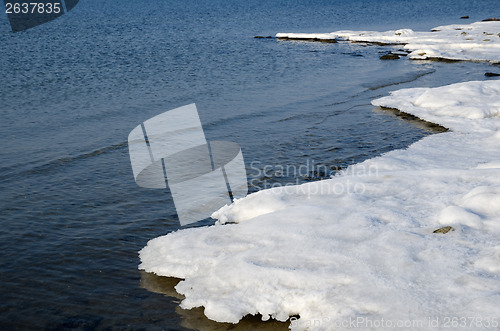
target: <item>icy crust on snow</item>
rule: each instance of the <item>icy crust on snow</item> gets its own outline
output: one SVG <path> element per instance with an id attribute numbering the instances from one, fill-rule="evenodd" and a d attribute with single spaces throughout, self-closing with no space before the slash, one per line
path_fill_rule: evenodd
<path id="1" fill-rule="evenodd" d="M 410 51 L 409 58 L 414 59 L 419 59 L 440 58 L 452 60 L 465 60 L 488 61 L 495 63 L 500 63 L 500 21 L 492 21 L 488 22 L 477 22 L 470 24 L 461 24 L 442 26 L 432 29 L 433 32 L 416 32 L 410 29 L 403 29 L 383 32 L 369 31 L 338 31 L 327 34 L 277 33 L 276 38 L 299 39 L 340 39 L 359 42 L 371 42 L 391 44 L 405 44 L 404 48 Z"/>
<path id="2" fill-rule="evenodd" d="M 220 223 L 216 226 L 181 230 L 152 240 L 140 251 L 141 269 L 161 275 L 183 278 L 175 289 L 186 296 L 182 308 L 205 307 L 206 316 L 215 321 L 237 323 L 244 315 L 260 313 L 263 317 L 285 321 L 293 314 L 301 317 L 290 324 L 293 330 L 325 330 L 349 328 L 351 320 L 380 323 L 414 323 L 410 329 L 429 329 L 429 319 L 435 318 L 475 316 L 489 321 L 500 318 L 500 128 L 499 122 L 500 80 L 457 84 L 436 88 L 416 88 L 397 91 L 386 97 L 374 100 L 372 104 L 395 108 L 449 127 L 455 131 L 429 136 L 405 149 L 391 152 L 348 168 L 340 175 L 328 180 L 261 191 L 250 195 L 213 213 Z M 432 232 L 444 226 L 451 226 L 455 229 L 445 234 Z M 482 329 L 483 325 L 472 321 L 467 329 Z M 360 329 L 370 328 L 370 324 L 357 324 Z"/>

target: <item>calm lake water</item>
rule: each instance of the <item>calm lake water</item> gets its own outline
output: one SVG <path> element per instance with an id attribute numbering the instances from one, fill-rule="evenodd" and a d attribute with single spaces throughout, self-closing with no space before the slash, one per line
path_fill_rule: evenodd
<path id="1" fill-rule="evenodd" d="M 469 14 L 471 21 L 484 19 L 499 9 L 498 1 L 416 0 L 210 1 L 82 0 L 68 15 L 25 32 L 11 33 L 5 14 L 0 21 L 0 118 L 0 252 L 0 325 L 2 329 L 114 329 L 225 330 L 233 326 L 214 323 L 203 317 L 202 310 L 185 311 L 177 307 L 181 297 L 173 291 L 174 280 L 139 272 L 137 252 L 151 239 L 180 228 L 169 191 L 142 189 L 134 183 L 127 146 L 128 133 L 139 123 L 162 112 L 196 102 L 208 140 L 230 140 L 242 146 L 249 179 L 255 179 L 251 192 L 276 183 L 302 182 L 328 177 L 328 171 L 314 171 L 298 176 L 262 176 L 259 171 L 265 167 L 315 165 L 332 171 L 394 149 L 402 148 L 436 131 L 422 123 L 409 121 L 371 106 L 370 100 L 402 87 L 435 86 L 469 80 L 482 80 L 491 67 L 483 63 L 378 60 L 392 47 L 343 43 L 331 44 L 254 39 L 255 35 L 273 35 L 278 32 L 328 32 L 340 29 L 384 29 L 407 28 L 426 30 L 439 25 L 465 22 L 458 17 Z M 262 329 L 286 329 L 286 323 L 259 322 L 258 318 L 246 318 L 235 330 Z M 208 219 L 194 226 L 211 224 Z"/>

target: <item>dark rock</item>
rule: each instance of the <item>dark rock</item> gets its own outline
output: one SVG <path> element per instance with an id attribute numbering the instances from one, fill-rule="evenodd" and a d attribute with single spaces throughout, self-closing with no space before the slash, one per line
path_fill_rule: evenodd
<path id="1" fill-rule="evenodd" d="M 400 59 L 399 55 L 388 53 L 390 54 L 386 54 L 380 57 L 381 60 L 395 60 Z"/>
<path id="2" fill-rule="evenodd" d="M 500 74 L 491 72 L 486 72 L 484 75 L 487 77 L 495 77 L 500 76 Z"/>
<path id="3" fill-rule="evenodd" d="M 266 39 L 272 39 L 274 37 L 270 36 L 267 36 Z"/>
<path id="4" fill-rule="evenodd" d="M 337 40 L 333 39 L 327 39 L 313 38 L 309 38 L 311 39 L 307 39 L 307 41 L 319 42 L 330 43 L 337 43 Z M 306 40 L 305 38 L 304 40 Z"/>
<path id="5" fill-rule="evenodd" d="M 452 227 L 450 226 L 446 226 L 441 228 L 435 230 L 435 231 L 432 232 L 435 233 L 440 233 L 445 234 L 449 232 L 450 231 L 454 231 L 456 230 Z"/>
<path id="6" fill-rule="evenodd" d="M 463 16 L 461 17 L 459 18 L 461 19 L 469 19 L 469 16 Z"/>
<path id="7" fill-rule="evenodd" d="M 410 53 L 412 52 L 407 50 L 401 49 L 398 50 L 393 52 L 392 51 L 388 54 L 392 54 L 400 56 L 406 56 Z"/>
<path id="8" fill-rule="evenodd" d="M 262 36 L 256 36 L 253 38 L 258 39 L 262 39 L 266 37 Z"/>
<path id="9" fill-rule="evenodd" d="M 500 21 L 500 19 L 496 18 L 488 18 L 481 21 L 484 21 L 482 22 L 493 21 Z"/>
<path id="10" fill-rule="evenodd" d="M 318 41 L 326 43 L 337 43 L 337 40 L 335 39 L 317 39 L 317 41 Z"/>

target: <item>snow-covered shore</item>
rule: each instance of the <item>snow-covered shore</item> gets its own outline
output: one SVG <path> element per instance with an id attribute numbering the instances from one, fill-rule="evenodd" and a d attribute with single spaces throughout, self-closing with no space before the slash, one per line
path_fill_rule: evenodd
<path id="1" fill-rule="evenodd" d="M 410 59 L 433 59 L 437 58 L 453 60 L 464 60 L 487 61 L 494 63 L 500 63 L 500 21 L 490 21 L 488 22 L 477 22 L 470 24 L 459 24 L 435 27 L 431 32 L 416 32 L 410 29 L 403 29 L 383 32 L 367 31 L 338 31 L 330 33 L 313 34 L 299 33 L 277 33 L 276 38 L 293 39 L 334 39 L 361 42 L 366 42 L 390 44 L 404 44 L 404 48 L 412 52 L 408 55 Z"/>
<path id="2" fill-rule="evenodd" d="M 429 136 L 404 150 L 398 150 L 350 167 L 341 175 L 329 180 L 296 186 L 260 191 L 221 209 L 213 215 L 222 223 L 230 221 L 240 223 L 182 230 L 151 240 L 140 253 L 141 269 L 161 275 L 184 278 L 175 289 L 187 297 L 181 304 L 185 308 L 204 306 L 207 317 L 216 321 L 235 323 L 247 314 L 259 314 L 284 321 L 294 314 L 302 316 L 291 325 L 299 331 L 314 322 L 317 330 L 327 330 L 346 321 L 362 317 L 369 321 L 389 320 L 393 323 L 425 323 L 431 318 L 462 317 L 478 316 L 484 320 L 498 318 L 500 307 L 500 169 L 500 81 L 461 83 L 442 87 L 405 89 L 373 101 L 373 105 L 391 107 L 448 127 L 454 131 Z M 444 226 L 451 226 L 455 229 L 445 234 L 432 232 Z"/>
<path id="3" fill-rule="evenodd" d="M 373 101 L 373 105 L 397 109 L 450 129 L 450 131 L 426 137 L 405 150 L 397 150 L 352 166 L 332 179 L 295 186 L 281 187 L 254 193 L 213 213 L 219 224 L 209 227 L 185 229 L 151 240 L 140 252 L 140 269 L 160 275 L 183 278 L 175 289 L 186 297 L 180 305 L 186 309 L 203 306 L 207 317 L 215 321 L 236 323 L 247 314 L 261 314 L 264 320 L 271 317 L 284 322 L 291 316 L 300 315 L 300 319 L 292 318 L 292 330 L 385 329 L 389 328 L 414 329 L 499 329 L 500 322 L 500 80 L 467 82 L 434 88 L 403 89 Z M 438 32 L 428 33 L 434 37 L 424 45 L 422 35 L 407 44 L 408 49 L 441 56 L 460 56 L 468 59 L 493 61 L 500 58 L 499 40 L 480 50 L 448 47 L 449 39 L 462 31 L 447 27 L 441 29 L 443 42 L 437 43 Z M 475 33 L 483 30 L 483 24 L 500 29 L 499 21 L 459 26 L 468 33 L 467 26 L 473 26 Z M 383 42 L 383 34 L 372 33 L 373 41 Z M 401 33 L 393 40 L 410 40 Z M 352 40 L 358 38 L 345 32 L 343 36 Z M 443 228 L 451 231 L 445 233 L 434 232 Z"/>

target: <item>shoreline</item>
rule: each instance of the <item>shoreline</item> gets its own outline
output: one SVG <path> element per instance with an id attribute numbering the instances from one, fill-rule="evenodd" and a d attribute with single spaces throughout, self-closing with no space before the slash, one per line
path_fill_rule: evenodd
<path id="1" fill-rule="evenodd" d="M 457 24 L 435 27 L 429 32 L 418 32 L 408 29 L 391 30 L 386 32 L 366 31 L 336 31 L 328 34 L 286 33 L 277 33 L 276 38 L 282 40 L 297 40 L 318 41 L 329 40 L 376 44 L 385 46 L 404 45 L 405 49 L 409 51 L 408 58 L 414 60 L 435 60 L 440 59 L 450 61 L 483 61 L 495 64 L 500 63 L 500 28 L 500 21 L 482 21 L 468 24 Z M 475 52 L 475 48 L 481 49 Z"/>
<path id="2" fill-rule="evenodd" d="M 325 316 L 340 321 L 362 315 L 378 320 L 421 320 L 437 312 L 440 317 L 447 311 L 453 311 L 460 316 L 472 312 L 484 317 L 493 316 L 500 303 L 500 296 L 487 288 L 499 288 L 497 253 L 500 247 L 489 245 L 500 232 L 500 209 L 495 207 L 500 198 L 500 163 L 495 158 L 500 147 L 500 80 L 451 84 L 435 88 L 413 88 L 397 90 L 388 96 L 373 100 L 372 105 L 394 109 L 451 130 L 421 139 L 405 150 L 396 150 L 351 166 L 342 174 L 330 180 L 301 184 L 295 193 L 277 188 L 254 193 L 213 213 L 219 224 L 233 223 L 209 228 L 182 230 L 151 240 L 140 253 L 142 263 L 139 268 L 156 274 L 183 278 L 175 289 L 187 297 L 180 306 L 187 309 L 204 305 L 206 317 L 219 322 L 237 323 L 243 316 L 260 314 L 264 320 L 290 321 L 289 317 L 300 315 L 299 323 L 292 323 L 292 330 L 307 329 L 307 321 L 323 320 Z M 332 185 L 349 181 L 366 186 L 363 192 L 338 193 L 331 190 Z M 377 176 L 355 176 L 356 171 L 371 166 L 377 166 Z M 408 315 L 402 307 L 410 307 L 414 314 Z M 424 296 L 424 306 L 414 299 Z M 328 325 L 317 325 L 319 330 L 328 329 Z M 471 270 L 461 269 L 464 264 L 471 266 Z M 448 302 L 439 302 L 442 297 L 448 297 Z M 241 282 L 247 283 L 246 290 L 241 288 Z M 329 300 L 332 295 L 337 298 L 336 303 Z M 331 311 L 345 311 L 333 316 Z M 478 288 L 479 284 L 490 284 L 486 287 Z M 223 243 L 215 247 L 211 242 Z"/>

